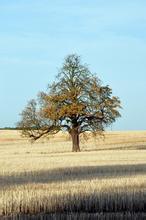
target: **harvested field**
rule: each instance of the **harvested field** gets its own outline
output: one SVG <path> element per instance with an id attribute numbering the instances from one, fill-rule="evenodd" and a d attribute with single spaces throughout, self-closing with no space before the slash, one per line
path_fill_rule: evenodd
<path id="1" fill-rule="evenodd" d="M 106 132 L 104 138 L 93 138 L 89 133 L 86 141 L 81 138 L 81 148 L 82 152 L 76 153 L 71 153 L 71 143 L 68 136 L 62 133 L 50 138 L 49 141 L 42 141 L 32 144 L 26 140 L 22 139 L 18 131 L 0 131 L 0 215 L 2 219 L 7 219 L 13 218 L 7 216 L 13 215 L 14 219 L 27 219 L 28 215 L 30 220 L 35 214 L 35 219 L 112 219 L 145 219 L 146 207 L 146 131 L 124 132 Z"/>

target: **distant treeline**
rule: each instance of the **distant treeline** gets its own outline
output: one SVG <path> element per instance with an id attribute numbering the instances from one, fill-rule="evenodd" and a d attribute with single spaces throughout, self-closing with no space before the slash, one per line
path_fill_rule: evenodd
<path id="1" fill-rule="evenodd" d="M 4 127 L 0 128 L 0 130 L 20 130 L 20 128 L 16 127 Z"/>

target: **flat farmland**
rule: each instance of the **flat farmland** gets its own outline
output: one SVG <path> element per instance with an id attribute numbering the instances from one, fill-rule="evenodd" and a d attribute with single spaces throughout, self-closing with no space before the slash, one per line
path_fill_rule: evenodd
<path id="1" fill-rule="evenodd" d="M 29 214 L 29 218 L 36 219 L 113 219 L 112 215 L 118 216 L 114 219 L 146 219 L 145 212 L 146 214 L 146 131 L 112 132 L 107 132 L 101 137 L 95 137 L 88 133 L 85 138 L 81 137 L 81 153 L 71 153 L 71 141 L 69 137 L 66 133 L 60 133 L 54 136 L 49 137 L 49 139 L 41 140 L 33 144 L 27 140 L 21 137 L 19 131 L 8 131 L 0 130 L 0 215 L 2 219 L 21 218 L 26 218 Z"/>

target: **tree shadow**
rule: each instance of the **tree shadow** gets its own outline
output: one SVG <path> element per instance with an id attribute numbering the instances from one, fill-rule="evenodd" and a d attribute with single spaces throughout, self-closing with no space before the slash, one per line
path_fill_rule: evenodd
<path id="1" fill-rule="evenodd" d="M 11 186 L 32 183 L 54 183 L 58 182 L 75 181 L 88 180 L 108 178 L 114 178 L 129 177 L 133 175 L 141 175 L 146 174 L 146 164 L 131 164 L 127 165 L 112 165 L 90 166 L 85 166 L 71 167 L 65 168 L 51 169 L 53 170 L 48 169 L 40 171 L 24 172 L 17 174 L 0 176 L 0 188 L 8 186 Z"/>
<path id="2" fill-rule="evenodd" d="M 109 146 L 105 148 L 101 147 L 100 149 L 100 147 L 92 149 L 88 149 L 87 147 L 87 149 L 83 149 L 83 152 L 99 151 L 103 151 L 116 150 L 146 150 L 146 145 L 139 145 L 137 146 L 131 145 L 127 146 L 123 146 L 111 147 Z"/>

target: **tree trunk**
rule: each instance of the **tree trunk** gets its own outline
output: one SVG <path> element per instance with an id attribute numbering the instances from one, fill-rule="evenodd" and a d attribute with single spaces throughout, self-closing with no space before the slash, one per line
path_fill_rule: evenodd
<path id="1" fill-rule="evenodd" d="M 75 152 L 79 152 L 80 151 L 79 140 L 79 135 L 78 131 L 77 131 L 73 129 L 70 134 L 71 134 L 72 142 L 72 151 Z"/>

